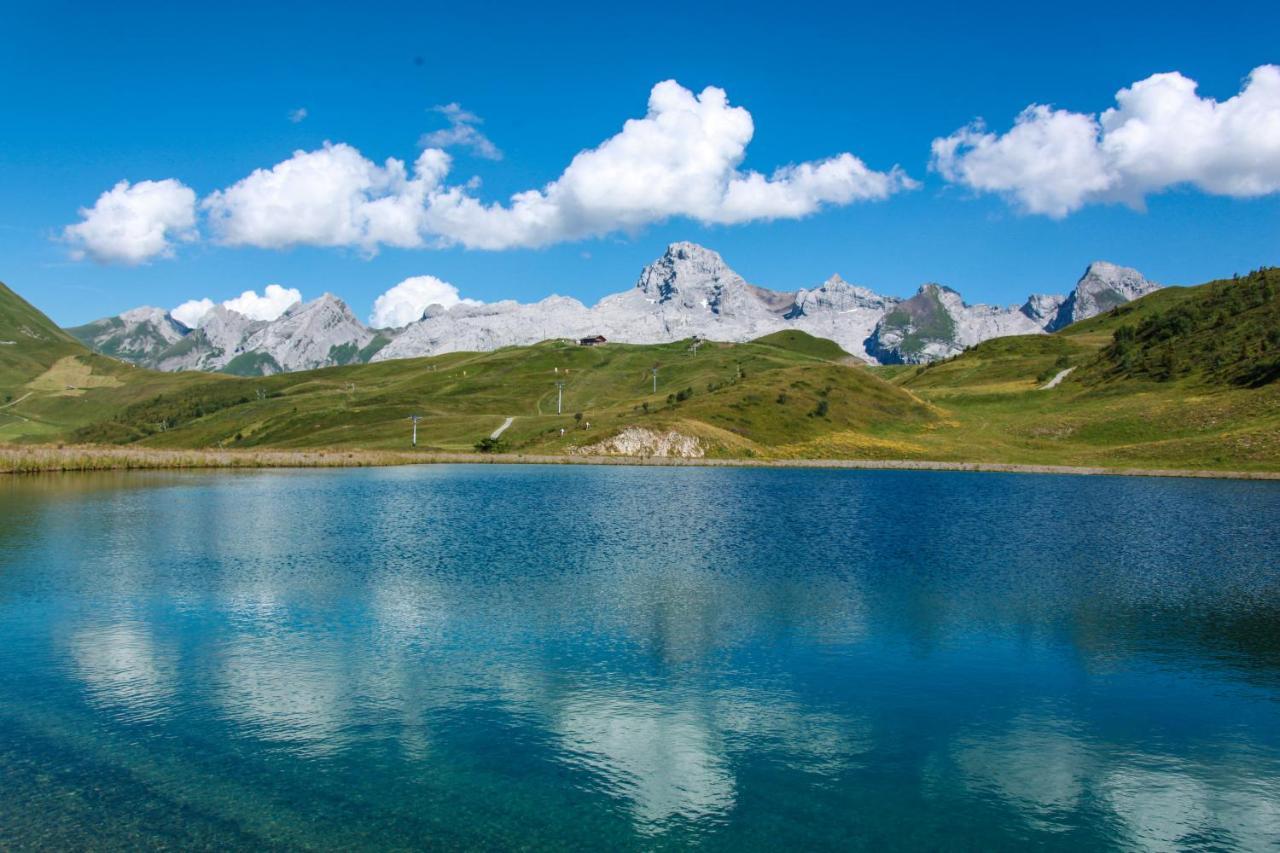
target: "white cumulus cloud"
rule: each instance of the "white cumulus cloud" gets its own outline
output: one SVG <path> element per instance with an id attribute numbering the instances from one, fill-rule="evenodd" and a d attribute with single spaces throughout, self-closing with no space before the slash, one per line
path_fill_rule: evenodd
<path id="1" fill-rule="evenodd" d="M 1248 198 L 1280 192 L 1280 66 L 1266 65 L 1254 69 L 1238 94 L 1222 102 L 1196 94 L 1197 83 L 1177 72 L 1156 74 L 1118 91 L 1115 106 L 1096 116 L 1034 105 L 1021 112 L 1010 131 L 997 135 L 978 122 L 933 142 L 932 167 L 947 180 L 981 192 L 999 193 L 1027 212 L 1061 218 L 1091 203 L 1123 203 L 1141 209 L 1147 196 L 1176 186 L 1192 186 L 1209 194 Z"/>
<path id="2" fill-rule="evenodd" d="M 355 246 L 371 253 L 380 245 L 415 247 L 424 245 L 420 229 L 422 208 L 428 193 L 449 169 L 449 156 L 439 149 L 428 149 L 419 157 L 412 180 L 403 162 L 390 157 L 381 167 L 347 144 L 325 144 L 320 150 L 295 152 L 293 156 L 269 169 L 260 169 L 228 188 L 213 193 L 201 202 L 216 237 L 226 245 L 284 248 L 296 245 Z"/>
<path id="3" fill-rule="evenodd" d="M 670 79 L 652 87 L 646 117 L 627 121 L 621 131 L 595 148 L 578 153 L 559 178 L 544 187 L 517 193 L 507 205 L 482 203 L 462 188 L 454 187 L 433 192 L 426 216 L 426 229 L 446 240 L 472 248 L 497 249 L 538 246 L 617 231 L 627 231 L 681 215 L 709 224 L 806 216 L 824 205 L 881 199 L 916 184 L 896 167 L 888 172 L 874 172 L 848 152 L 826 160 L 782 167 L 769 176 L 739 169 L 755 129 L 751 116 L 744 108 L 731 106 L 723 89 L 708 87 L 697 95 Z"/>
<path id="4" fill-rule="evenodd" d="M 507 203 L 485 203 L 474 195 L 478 182 L 445 183 L 453 161 L 439 145 L 464 144 L 485 155 L 474 116 L 455 104 L 440 108 L 452 126 L 423 138 L 428 145 L 410 170 L 395 157 L 377 165 L 351 145 L 327 143 L 318 151 L 302 151 L 269 169 L 261 169 L 201 202 L 216 238 L 225 244 L 277 248 L 301 245 L 356 247 L 372 255 L 381 245 L 407 248 L 452 245 L 491 250 L 538 246 L 638 228 L 679 216 L 717 225 L 806 216 L 825 206 L 881 199 L 917 185 L 898 168 L 876 172 L 848 152 L 817 161 L 786 165 L 768 175 L 740 169 L 755 129 L 745 108 L 730 106 L 725 91 L 711 86 L 697 94 L 669 80 L 652 87 L 646 116 L 626 122 L 621 131 L 598 146 L 578 153 L 559 177 L 541 188 L 516 193 Z"/>
<path id="5" fill-rule="evenodd" d="M 422 275 L 405 279 L 376 298 L 370 318 L 371 325 L 377 328 L 398 328 L 419 320 L 428 306 L 438 305 L 448 308 L 460 303 L 479 304 L 476 300 L 462 299 L 457 287 L 434 276 Z"/>
<path id="6" fill-rule="evenodd" d="M 434 107 L 433 110 L 445 116 L 450 127 L 424 134 L 420 140 L 420 145 L 425 148 L 446 148 L 452 146 L 461 146 L 469 149 L 478 157 L 493 160 L 502 160 L 503 153 L 476 127 L 484 121 L 473 113 L 465 110 L 456 102 L 445 105 Z"/>
<path id="7" fill-rule="evenodd" d="M 256 320 L 274 320 L 295 304 L 302 300 L 301 291 L 295 288 L 286 288 L 278 284 L 267 284 L 261 296 L 252 290 L 245 290 L 240 296 L 222 303 L 224 307 Z"/>
<path id="8" fill-rule="evenodd" d="M 157 181 L 141 181 L 134 184 L 123 180 L 99 196 L 92 208 L 80 208 L 81 221 L 64 229 L 62 237 L 73 246 L 72 256 L 77 259 L 88 257 L 100 262 L 136 265 L 157 257 L 170 257 L 173 253 L 174 241 L 187 241 L 195 239 L 196 212 L 194 191 L 173 178 Z"/>
<path id="9" fill-rule="evenodd" d="M 185 326 L 191 329 L 196 328 L 199 322 L 214 306 L 214 302 L 207 298 L 188 300 L 170 311 L 170 315 Z"/>
<path id="10" fill-rule="evenodd" d="M 301 291 L 295 288 L 286 288 L 278 284 L 267 284 L 261 295 L 253 290 L 245 290 L 238 297 L 220 302 L 221 306 L 255 320 L 273 321 L 302 299 Z M 215 303 L 209 297 L 186 301 L 170 311 L 170 315 L 189 328 L 196 328 Z"/>

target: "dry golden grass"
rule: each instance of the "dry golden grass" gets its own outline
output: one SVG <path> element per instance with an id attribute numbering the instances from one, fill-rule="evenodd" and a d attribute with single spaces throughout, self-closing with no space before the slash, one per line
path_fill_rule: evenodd
<path id="1" fill-rule="evenodd" d="M 226 450 L 168 450 L 102 446 L 0 445 L 0 474 L 109 471 L 157 469 L 278 468 L 325 468 L 457 463 L 522 464 L 561 464 L 726 467 L 778 467 L 962 471 L 1251 479 L 1280 480 L 1279 472 L 1251 471 L 1238 472 L 1173 469 L 1116 468 L 917 460 L 874 456 L 867 452 L 864 458 L 778 458 L 764 459 L 692 458 L 453 453 L 433 451 L 409 452 L 345 450 L 276 451 Z M 876 442 L 863 450 L 886 451 L 894 442 Z"/>
<path id="2" fill-rule="evenodd" d="M 769 457 L 781 459 L 898 459 L 920 456 L 926 449 L 919 444 L 908 441 L 881 438 L 854 431 L 838 431 L 809 441 L 775 447 L 768 452 Z"/>
<path id="3" fill-rule="evenodd" d="M 102 446 L 0 445 L 0 473 L 21 473 L 147 469 L 320 467 L 359 467 L 410 464 L 437 460 L 428 454 L 369 451 L 320 450 L 308 451 L 276 451 L 170 450 Z"/>
<path id="4" fill-rule="evenodd" d="M 29 382 L 26 386 L 34 391 L 49 392 L 59 396 L 80 396 L 87 388 L 118 387 L 122 384 L 120 380 L 113 376 L 94 374 L 92 367 L 77 356 L 67 356 L 58 360 L 44 373 Z"/>

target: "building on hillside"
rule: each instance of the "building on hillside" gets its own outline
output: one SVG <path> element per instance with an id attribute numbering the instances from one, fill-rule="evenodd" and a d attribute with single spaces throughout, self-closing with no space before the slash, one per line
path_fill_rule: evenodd
<path id="1" fill-rule="evenodd" d="M 607 339 L 601 335 L 581 338 L 579 341 L 579 345 L 584 346 L 594 346 L 603 344 L 607 342 Z"/>

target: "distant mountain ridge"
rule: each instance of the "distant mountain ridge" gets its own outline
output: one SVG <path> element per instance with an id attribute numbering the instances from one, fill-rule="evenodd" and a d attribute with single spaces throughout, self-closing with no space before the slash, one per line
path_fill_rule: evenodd
<path id="1" fill-rule="evenodd" d="M 678 242 L 642 271 L 634 287 L 606 297 L 591 307 L 569 297 L 551 296 L 533 304 L 513 301 L 428 307 L 420 319 L 400 329 L 370 329 L 332 294 L 292 306 L 274 321 L 254 320 L 218 305 L 191 330 L 160 308 L 140 308 L 67 331 L 98 352 L 160 370 L 204 370 L 256 375 L 464 351 L 483 351 L 553 339 L 603 335 L 610 340 L 631 343 L 665 343 L 691 337 L 740 342 L 793 328 L 833 341 L 855 356 L 879 363 L 923 363 L 951 356 L 993 337 L 1050 332 L 1160 288 L 1136 270 L 1101 261 L 1091 264 L 1068 295 L 1031 295 L 1022 306 L 969 305 L 952 289 L 930 282 L 908 299 L 882 295 L 834 276 L 815 288 L 787 293 L 749 284 L 715 252 L 691 242 Z"/>

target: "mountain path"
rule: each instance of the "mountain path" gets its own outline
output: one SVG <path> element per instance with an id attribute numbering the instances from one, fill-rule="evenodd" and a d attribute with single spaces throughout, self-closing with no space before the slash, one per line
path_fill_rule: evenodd
<path id="1" fill-rule="evenodd" d="M 490 435 L 490 439 L 497 440 L 507 428 L 510 427 L 514 419 L 513 417 L 507 417 L 503 423 Z"/>
<path id="2" fill-rule="evenodd" d="M 1053 388 L 1060 384 L 1067 376 L 1075 370 L 1075 367 L 1069 367 L 1059 372 L 1055 376 L 1042 386 L 1038 390 L 1048 390 Z"/>
<path id="3" fill-rule="evenodd" d="M 27 392 L 26 394 L 6 404 L 0 405 L 0 409 L 8 408 L 16 405 L 31 396 L 35 392 Z"/>

